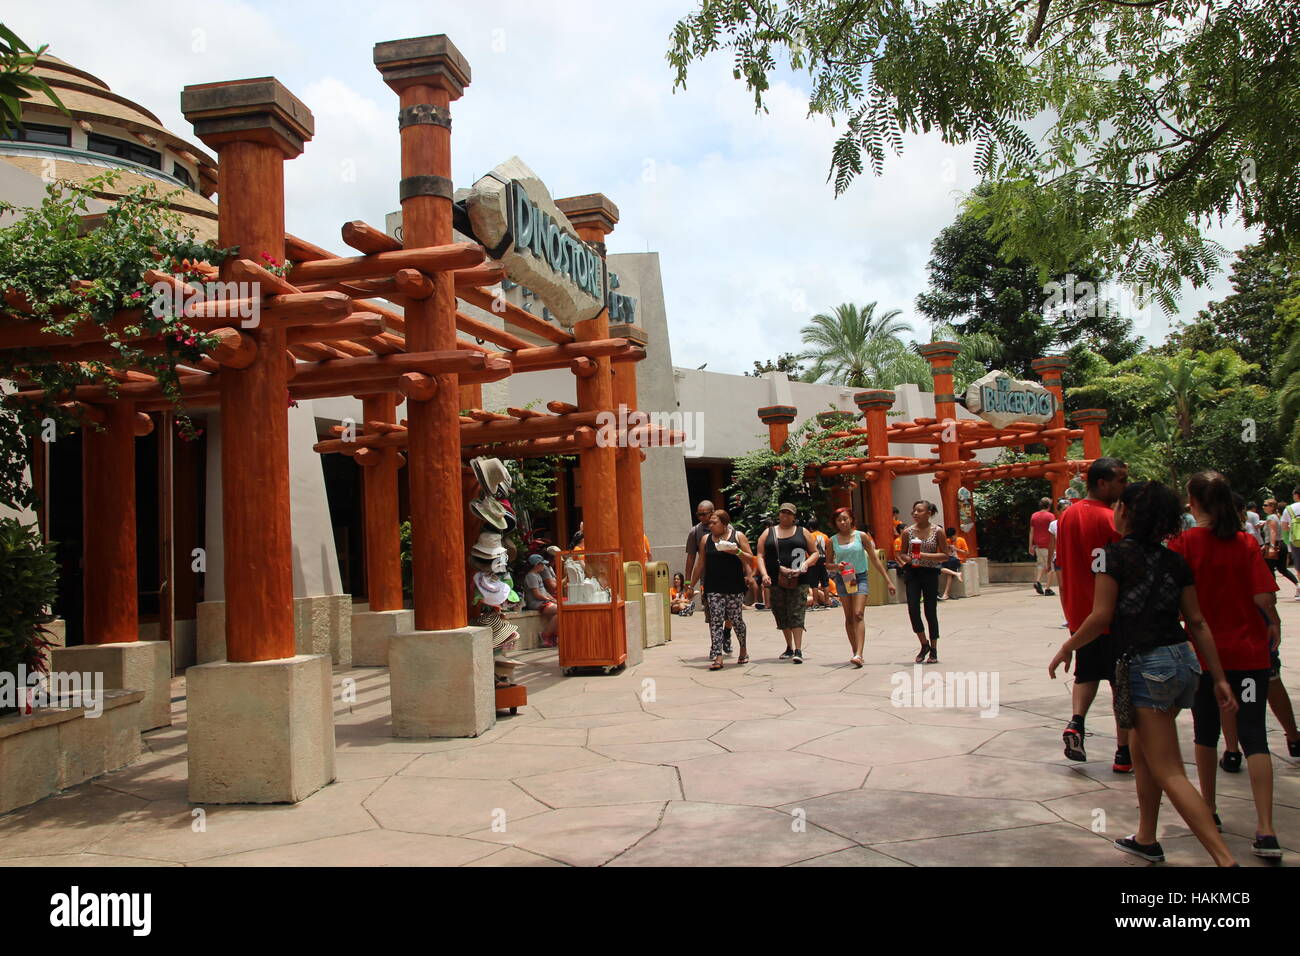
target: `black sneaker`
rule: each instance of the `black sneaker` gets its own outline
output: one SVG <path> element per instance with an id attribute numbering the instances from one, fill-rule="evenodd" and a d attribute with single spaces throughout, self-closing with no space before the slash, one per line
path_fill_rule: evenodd
<path id="1" fill-rule="evenodd" d="M 1043 591 L 1044 596 L 1055 596 L 1055 592 L 1050 588 L 1048 588 Z"/>
<path id="2" fill-rule="evenodd" d="M 1083 727 L 1071 720 L 1063 733 L 1064 753 L 1068 759 L 1081 762 L 1086 761 L 1086 753 L 1084 747 L 1084 734 Z"/>
<path id="3" fill-rule="evenodd" d="M 1041 595 L 1044 594 L 1044 589 L 1040 582 L 1035 581 L 1034 588 L 1037 593 Z"/>
<path id="4" fill-rule="evenodd" d="M 780 655 L 779 659 L 787 659 L 792 657 L 794 653 L 793 648 L 787 647 L 784 652 Z"/>
<path id="5" fill-rule="evenodd" d="M 1266 859 L 1281 859 L 1282 851 L 1275 835 L 1262 836 L 1257 835 L 1252 847 L 1252 852 L 1258 857 Z"/>
<path id="6" fill-rule="evenodd" d="M 1114 847 L 1139 857 L 1151 863 L 1162 863 L 1166 860 L 1159 842 L 1148 845 L 1139 844 L 1133 835 L 1114 841 Z"/>
<path id="7" fill-rule="evenodd" d="M 1112 769 L 1114 773 L 1126 774 L 1134 772 L 1130 750 L 1127 746 L 1122 746 L 1117 748 L 1114 758 Z"/>
<path id="8" fill-rule="evenodd" d="M 1242 766 L 1242 753 L 1238 751 L 1225 751 L 1220 761 L 1220 766 L 1225 772 L 1232 773 L 1240 773 Z"/>
<path id="9" fill-rule="evenodd" d="M 1300 738 L 1288 742 L 1288 751 L 1290 756 L 1296 758 L 1300 758 Z"/>
<path id="10" fill-rule="evenodd" d="M 801 649 L 795 649 L 793 652 L 793 663 L 797 664 L 801 664 L 803 661 L 803 655 Z"/>
<path id="11" fill-rule="evenodd" d="M 1213 814 L 1213 818 L 1216 828 L 1218 832 L 1222 833 L 1223 825 L 1220 817 L 1217 812 Z"/>

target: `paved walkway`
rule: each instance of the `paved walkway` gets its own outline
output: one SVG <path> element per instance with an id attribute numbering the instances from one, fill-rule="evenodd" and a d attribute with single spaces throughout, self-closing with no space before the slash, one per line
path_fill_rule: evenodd
<path id="1" fill-rule="evenodd" d="M 982 717 L 978 707 L 893 706 L 893 674 L 912 676 L 915 647 L 903 606 L 868 608 L 866 668 L 851 668 L 839 610 L 809 613 L 808 658 L 802 666 L 776 660 L 784 645 L 768 613 L 749 611 L 752 664 L 709 673 L 703 616 L 674 619 L 674 642 L 647 650 L 644 664 L 620 675 L 561 678 L 553 650 L 524 653 L 531 705 L 476 740 L 410 741 L 388 737 L 388 671 L 364 668 L 335 672 L 336 692 L 344 679 L 356 680 L 357 704 L 336 704 L 337 782 L 295 806 L 193 808 L 186 801 L 185 704 L 177 701 L 174 727 L 146 735 L 148 752 L 132 765 L 0 818 L 0 864 L 21 865 L 793 865 L 878 866 L 989 865 L 1144 866 L 1109 846 L 1137 823 L 1134 783 L 1109 769 L 1114 744 L 1108 692 L 1103 689 L 1091 723 L 1088 763 L 1070 764 L 1061 756 L 1060 729 L 1070 714 L 1068 681 L 1048 679 L 1045 667 L 1063 636 L 1058 603 L 1022 586 L 1006 586 L 941 606 L 941 662 L 924 673 L 980 672 L 997 679 L 998 713 Z M 1228 842 L 1244 866 L 1261 863 L 1248 852 L 1254 822 L 1247 775 L 1220 775 L 1220 809 Z M 1290 854 L 1300 853 L 1300 766 L 1275 755 L 1278 832 Z M 1159 832 L 1170 864 L 1205 865 L 1209 858 L 1167 805 Z M 1300 657 L 1284 648 L 1285 678 L 1300 706 Z M 1300 603 L 1281 606 L 1285 634 L 1300 626 Z M 1269 715 L 1273 753 L 1286 753 L 1281 732 Z M 1184 757 L 1191 758 L 1190 715 L 1183 714 Z"/>

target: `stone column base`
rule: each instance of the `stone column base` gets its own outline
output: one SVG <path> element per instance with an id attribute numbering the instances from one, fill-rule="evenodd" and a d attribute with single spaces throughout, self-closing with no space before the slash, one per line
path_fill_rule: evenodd
<path id="1" fill-rule="evenodd" d="M 647 630 L 642 643 L 647 647 L 661 646 L 666 642 L 665 631 L 665 622 L 670 619 L 665 609 L 665 603 L 662 595 L 651 592 L 646 595 L 646 616 Z"/>
<path id="2" fill-rule="evenodd" d="M 354 612 L 351 617 L 351 665 L 357 667 L 389 667 L 389 643 L 396 634 L 413 631 L 413 609 L 400 610 L 376 611 L 363 610 Z"/>
<path id="3" fill-rule="evenodd" d="M 393 635 L 389 641 L 390 692 L 393 736 L 398 737 L 477 737 L 492 727 L 496 721 L 493 654 L 490 628 L 470 627 L 441 631 L 412 631 Z"/>
<path id="4" fill-rule="evenodd" d="M 334 665 L 348 666 L 352 664 L 351 633 L 352 604 L 350 595 L 342 594 L 294 598 L 295 648 L 299 655 L 326 654 Z M 196 615 L 198 632 L 196 656 L 199 664 L 226 660 L 225 615 L 225 601 L 198 603 Z"/>
<path id="5" fill-rule="evenodd" d="M 194 666 L 187 671 L 189 800 L 196 804 L 246 804 L 297 803 L 335 779 L 335 745 L 332 709 L 332 671 L 328 655 L 301 655 L 291 658 L 249 663 L 214 662 Z"/>
<path id="6" fill-rule="evenodd" d="M 161 641 L 137 641 L 119 643 L 83 645 L 67 648 L 51 648 L 51 671 L 59 672 L 99 673 L 103 675 L 103 687 L 107 690 L 136 690 L 145 692 L 139 708 L 141 732 L 171 725 L 171 661 L 169 644 Z"/>
<path id="7" fill-rule="evenodd" d="M 981 592 L 982 580 L 981 569 L 977 560 L 972 559 L 964 563 L 962 570 L 962 583 L 964 587 L 964 597 L 970 597 L 979 596 Z"/>
<path id="8" fill-rule="evenodd" d="M 641 663 L 644 658 L 644 645 L 642 627 L 644 617 L 641 610 L 642 602 L 628 599 L 625 603 L 625 627 L 627 656 L 625 664 L 625 668 L 631 668 Z"/>
<path id="9" fill-rule="evenodd" d="M 987 557 L 978 557 L 974 559 L 978 563 L 980 571 L 980 581 L 981 587 L 990 585 L 989 570 L 989 561 Z"/>
<path id="10" fill-rule="evenodd" d="M 891 594 L 886 587 L 883 589 L 884 601 L 881 603 L 894 604 L 906 604 L 906 595 L 905 582 L 902 581 L 898 570 L 896 569 L 887 569 L 887 574 L 890 580 L 895 586 L 895 592 Z"/>

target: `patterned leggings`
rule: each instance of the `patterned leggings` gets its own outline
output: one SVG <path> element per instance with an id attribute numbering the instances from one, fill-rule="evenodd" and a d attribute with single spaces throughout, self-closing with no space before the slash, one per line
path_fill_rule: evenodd
<path id="1" fill-rule="evenodd" d="M 724 633 L 724 622 L 729 622 L 740 642 L 742 654 L 745 646 L 747 630 L 743 618 L 743 604 L 744 594 L 727 594 L 710 592 L 705 595 L 709 606 L 709 623 L 711 643 L 710 657 L 722 657 L 725 640 Z"/>

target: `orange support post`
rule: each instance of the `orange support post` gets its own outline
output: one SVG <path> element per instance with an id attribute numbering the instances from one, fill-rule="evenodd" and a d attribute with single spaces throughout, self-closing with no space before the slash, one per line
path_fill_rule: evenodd
<path id="1" fill-rule="evenodd" d="M 89 423 L 82 430 L 83 453 L 84 575 L 84 631 L 86 644 L 106 644 L 139 641 L 135 488 L 135 406 L 131 401 L 120 400 L 104 407 L 105 421 L 100 429 Z"/>
<path id="2" fill-rule="evenodd" d="M 758 409 L 758 416 L 762 422 L 768 426 L 770 448 L 775 453 L 781 453 L 788 440 L 789 425 L 793 422 L 797 414 L 797 409 L 792 406 L 768 406 Z"/>
<path id="3" fill-rule="evenodd" d="M 635 561 L 644 565 L 649 557 L 645 552 L 645 535 L 640 448 L 619 448 L 616 466 L 619 494 L 620 549 L 625 561 Z M 631 415 L 637 408 L 637 363 L 632 361 L 612 362 L 614 402 L 620 414 Z M 622 330 L 629 338 L 644 345 L 645 331 L 635 327 L 627 327 Z"/>
<path id="4" fill-rule="evenodd" d="M 363 503 L 367 590 L 370 611 L 400 610 L 403 606 L 401 571 L 398 493 L 398 450 L 394 446 L 375 449 L 378 456 L 375 463 L 363 468 Z M 395 422 L 396 399 L 393 394 L 363 395 L 363 421 Z"/>
<path id="5" fill-rule="evenodd" d="M 257 342 L 257 353 L 246 369 L 224 368 L 220 376 L 224 557 L 227 659 L 232 662 L 254 662 L 295 656 L 293 557 L 290 520 L 286 332 L 265 324 L 247 333 Z M 202 142 L 216 150 L 221 170 L 222 199 L 218 212 L 218 244 L 223 247 L 239 246 L 241 255 L 255 261 L 264 253 L 280 261 L 285 260 L 284 161 L 299 155 L 314 131 L 308 108 L 273 78 L 190 85 L 182 93 L 182 110 Z M 233 282 L 233 257 L 221 266 L 220 279 Z"/>
<path id="6" fill-rule="evenodd" d="M 580 492 L 585 548 L 588 552 L 620 550 L 620 499 L 617 478 L 617 448 L 597 445 L 580 453 L 582 480 Z M 557 201 L 557 206 L 564 212 L 566 203 L 572 208 L 580 205 L 581 213 L 573 224 L 579 238 L 594 245 L 603 258 L 605 254 L 605 239 L 618 221 L 618 208 L 605 197 L 597 195 Z M 576 387 L 579 408 L 584 411 L 616 411 L 611 361 L 607 356 L 592 359 L 596 367 L 595 374 L 577 378 Z M 574 341 L 591 342 L 610 338 L 608 310 L 603 309 L 596 317 L 574 324 Z"/>
<path id="7" fill-rule="evenodd" d="M 459 417 L 461 394 L 456 374 L 435 374 L 435 392 L 429 401 L 410 401 L 408 411 L 410 439 L 409 472 L 412 537 L 414 623 L 417 630 L 449 630 L 467 625 L 467 610 L 463 598 L 467 585 L 462 506 Z M 460 97 L 471 79 L 468 63 L 445 35 L 380 43 L 374 48 L 374 61 L 386 84 L 400 96 L 401 181 L 400 194 L 405 248 L 418 248 L 448 244 L 453 241 L 450 139 L 450 103 Z M 407 350 L 413 352 L 452 350 L 456 348 L 456 298 L 453 273 L 440 271 L 431 277 L 434 290 L 431 297 L 412 301 L 405 314 Z"/>
<path id="8" fill-rule="evenodd" d="M 1102 452 L 1099 427 L 1107 419 L 1107 411 L 1103 409 L 1081 409 L 1074 412 L 1071 417 L 1075 425 L 1083 429 L 1083 458 L 1090 462 L 1102 456 Z"/>
<path id="9" fill-rule="evenodd" d="M 868 455 L 873 458 L 884 458 L 888 456 L 888 428 L 887 413 L 894 403 L 895 393 L 889 390 L 868 390 L 855 393 L 854 401 L 866 420 Z M 877 479 L 869 483 L 870 493 L 869 516 L 870 531 L 877 547 L 885 550 L 887 559 L 894 556 L 893 542 L 892 493 L 893 472 L 886 468 L 882 468 Z"/>
<path id="10" fill-rule="evenodd" d="M 957 419 L 952 371 L 952 363 L 960 353 L 960 344 L 953 342 L 933 342 L 919 348 L 920 353 L 930 362 L 933 379 L 935 410 L 935 416 L 938 423 L 946 426 L 949 422 L 956 423 Z M 959 522 L 958 491 L 961 484 L 960 472 L 954 468 L 943 471 L 939 479 L 942 517 L 945 526 L 957 526 Z M 944 464 L 958 461 L 960 457 L 960 443 L 956 426 L 941 429 L 938 437 L 939 463 Z"/>
<path id="11" fill-rule="evenodd" d="M 1053 429 L 1064 429 L 1064 403 L 1061 376 L 1070 363 L 1066 356 L 1050 356 L 1037 359 L 1031 363 L 1031 367 L 1040 377 L 1055 399 L 1055 409 L 1051 423 Z M 1054 502 L 1062 497 L 1069 485 L 1069 473 L 1065 468 L 1051 472 L 1051 494 Z M 1066 462 L 1069 440 L 1063 437 L 1053 439 L 1048 442 L 1050 462 L 1054 464 Z"/>

